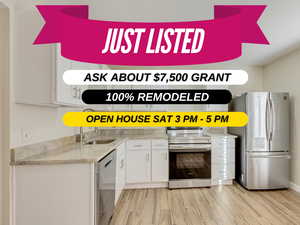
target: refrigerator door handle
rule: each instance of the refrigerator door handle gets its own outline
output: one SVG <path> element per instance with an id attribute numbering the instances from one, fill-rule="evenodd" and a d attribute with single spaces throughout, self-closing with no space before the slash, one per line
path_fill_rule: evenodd
<path id="1" fill-rule="evenodd" d="M 270 113 L 269 98 L 267 98 L 266 105 L 265 116 L 266 120 L 265 124 L 266 132 L 266 137 L 269 144 L 270 141 L 270 129 L 269 131 L 270 125 L 270 117 L 269 119 Z"/>
<path id="2" fill-rule="evenodd" d="M 273 135 L 275 127 L 274 123 L 275 113 L 273 103 L 273 102 L 270 98 L 270 103 L 271 119 L 271 126 L 270 137 L 270 141 L 272 141 L 273 137 Z"/>
<path id="3" fill-rule="evenodd" d="M 269 109 L 268 104 L 269 100 L 267 98 L 266 105 L 266 109 L 265 113 L 266 115 L 265 114 L 266 120 L 265 124 L 266 130 L 266 136 L 268 143 L 269 141 L 269 136 L 268 121 L 268 107 Z"/>

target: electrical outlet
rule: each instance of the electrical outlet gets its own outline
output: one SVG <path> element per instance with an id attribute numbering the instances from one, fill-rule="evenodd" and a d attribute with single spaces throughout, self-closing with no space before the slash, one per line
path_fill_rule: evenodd
<path id="1" fill-rule="evenodd" d="M 33 137 L 33 135 L 31 131 L 29 130 L 21 129 L 21 131 L 22 143 L 27 144 L 25 143 L 30 143 Z"/>

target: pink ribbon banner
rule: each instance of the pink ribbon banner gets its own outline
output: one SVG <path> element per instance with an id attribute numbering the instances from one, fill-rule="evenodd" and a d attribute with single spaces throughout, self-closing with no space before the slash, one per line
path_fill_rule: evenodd
<path id="1" fill-rule="evenodd" d="M 61 55 L 66 58 L 76 61 L 99 64 L 127 65 L 138 66 L 159 66 L 182 65 L 203 64 L 219 62 L 230 60 L 240 57 L 242 53 L 242 43 L 265 44 L 269 44 L 257 22 L 266 7 L 265 5 L 218 5 L 214 7 L 214 19 L 202 21 L 158 23 L 120 22 L 93 20 L 89 19 L 88 6 L 84 5 L 38 5 L 37 7 L 46 22 L 34 43 L 35 44 L 61 43 Z"/>

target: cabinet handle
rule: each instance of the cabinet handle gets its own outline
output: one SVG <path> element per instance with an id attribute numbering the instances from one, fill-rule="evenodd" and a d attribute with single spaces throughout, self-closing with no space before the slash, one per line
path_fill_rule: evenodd
<path id="1" fill-rule="evenodd" d="M 149 161 L 150 159 L 150 154 L 148 152 L 146 155 L 146 161 Z"/>
<path id="2" fill-rule="evenodd" d="M 137 145 L 132 146 L 134 147 L 143 147 L 143 145 L 141 144 Z"/>
<path id="3" fill-rule="evenodd" d="M 78 99 L 81 99 L 82 91 L 82 89 L 80 87 L 78 90 Z"/>
<path id="4" fill-rule="evenodd" d="M 77 98 L 77 93 L 78 91 L 76 87 L 73 87 L 72 91 L 73 91 L 72 97 L 75 98 Z"/>
<path id="5" fill-rule="evenodd" d="M 168 160 L 168 153 L 167 152 L 163 155 L 165 156 L 165 160 Z"/>
<path id="6" fill-rule="evenodd" d="M 122 169 L 124 166 L 124 159 L 122 159 L 121 162 L 120 168 Z"/>

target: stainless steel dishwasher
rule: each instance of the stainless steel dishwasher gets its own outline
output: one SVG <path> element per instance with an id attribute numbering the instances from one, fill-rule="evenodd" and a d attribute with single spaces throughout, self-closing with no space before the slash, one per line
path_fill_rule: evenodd
<path id="1" fill-rule="evenodd" d="M 96 169 L 95 173 L 96 177 L 96 192 L 95 201 L 96 199 L 95 206 L 95 215 L 96 225 L 108 225 L 110 221 L 114 211 L 115 191 L 116 167 L 116 151 L 114 151 L 108 155 L 103 159 L 96 164 Z"/>

